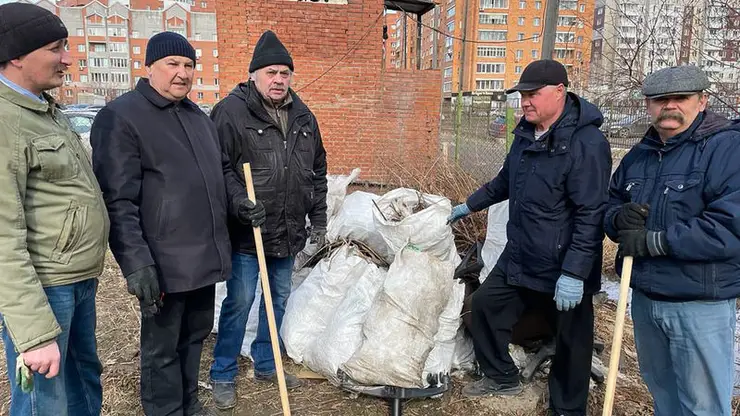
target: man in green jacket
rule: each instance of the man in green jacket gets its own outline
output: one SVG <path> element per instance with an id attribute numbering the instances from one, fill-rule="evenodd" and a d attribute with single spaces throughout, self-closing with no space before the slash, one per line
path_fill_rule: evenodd
<path id="1" fill-rule="evenodd" d="M 99 415 L 102 401 L 101 373 L 102 367 L 97 356 L 95 333 L 95 298 L 98 276 L 102 273 L 109 227 L 107 212 L 86 151 L 52 98 L 44 92 L 62 86 L 64 73 L 72 62 L 66 47 L 67 30 L 59 18 L 44 8 L 26 3 L 11 3 L 0 6 L 0 193 L 3 197 L 0 203 L 0 314 L 2 318 L 2 333 L 12 390 L 10 416 L 78 416 Z M 23 365 L 32 372 L 33 390 L 17 375 L 16 368 Z"/>

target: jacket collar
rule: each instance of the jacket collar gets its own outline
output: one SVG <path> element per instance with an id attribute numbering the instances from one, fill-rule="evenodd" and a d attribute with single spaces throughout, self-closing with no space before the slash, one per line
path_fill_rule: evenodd
<path id="1" fill-rule="evenodd" d="M 162 96 L 150 85 L 149 80 L 145 78 L 141 78 L 136 86 L 136 90 L 155 106 L 159 108 L 164 108 L 178 104 L 178 102 L 172 101 Z M 186 97 L 180 103 L 194 108 L 198 106 Z"/>
<path id="2" fill-rule="evenodd" d="M 16 105 L 33 111 L 45 113 L 56 106 L 56 102 L 51 96 L 46 93 L 43 93 L 44 102 L 21 93 L 0 82 L 0 97 L 5 99 Z"/>

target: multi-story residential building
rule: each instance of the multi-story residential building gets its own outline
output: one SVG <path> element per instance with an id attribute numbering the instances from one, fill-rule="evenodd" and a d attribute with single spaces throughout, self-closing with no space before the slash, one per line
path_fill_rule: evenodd
<path id="1" fill-rule="evenodd" d="M 717 0 L 601 0 L 594 17 L 593 53 L 591 91 L 611 96 L 631 96 L 638 89 L 646 75 L 661 68 L 683 64 L 695 64 L 704 69 L 711 81 L 713 91 L 737 101 L 740 78 L 740 5 L 732 7 L 732 2 Z"/>
<path id="2" fill-rule="evenodd" d="M 440 68 L 443 73 L 443 91 L 447 97 L 457 93 L 462 75 L 462 91 L 477 94 L 497 94 L 516 83 L 524 67 L 534 60 L 541 59 L 545 5 L 545 0 L 441 0 L 439 6 L 422 18 L 421 69 Z M 560 61 L 568 68 L 574 89 L 581 89 L 587 79 L 592 35 L 591 23 L 594 10 L 594 0 L 560 0 L 555 48 L 552 58 Z M 416 21 L 409 15 L 407 26 L 407 47 L 409 59 L 416 59 L 416 54 L 411 52 L 416 46 Z"/>
<path id="3" fill-rule="evenodd" d="M 209 105 L 219 101 L 219 75 L 215 7 L 215 0 L 191 1 L 186 2 L 149 0 L 114 1 L 98 0 L 63 0 L 56 4 L 46 0 L 42 0 L 38 5 L 58 14 L 69 30 L 68 47 L 74 62 L 66 76 L 65 84 L 54 93 L 63 103 L 89 103 L 97 101 L 108 101 L 132 89 L 141 77 L 146 77 L 145 60 L 146 45 L 149 38 L 155 34 L 164 31 L 173 31 L 186 36 L 196 49 L 197 60 L 192 92 L 189 97 L 196 103 Z"/>

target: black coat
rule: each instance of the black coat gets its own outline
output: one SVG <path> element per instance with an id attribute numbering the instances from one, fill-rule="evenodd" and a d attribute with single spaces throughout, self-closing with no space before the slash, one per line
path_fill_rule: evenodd
<path id="1" fill-rule="evenodd" d="M 187 292 L 229 279 L 231 271 L 231 252 L 227 224 L 227 199 L 224 175 L 234 174 L 224 165 L 215 125 L 190 99 L 175 104 L 161 96 L 151 87 L 146 79 L 141 79 L 134 90 L 116 99 L 99 112 L 92 127 L 93 166 L 104 196 L 111 222 L 110 247 L 125 275 L 149 265 L 156 265 L 160 275 L 161 290 L 166 293 Z"/>
<path id="2" fill-rule="evenodd" d="M 497 177 L 470 196 L 467 203 L 471 210 L 478 211 L 503 200 L 509 199 L 509 221 L 507 225 L 507 244 L 497 263 L 507 274 L 507 283 L 553 294 L 557 279 L 563 274 L 583 280 L 585 293 L 594 293 L 600 289 L 604 233 L 602 226 L 608 199 L 608 188 L 612 162 L 609 144 L 599 129 L 603 119 L 599 110 L 593 105 L 573 94 L 569 94 L 563 115 L 538 142 L 534 138 L 534 126 L 523 119 L 514 130 L 515 138 L 503 167 Z"/>
<path id="3" fill-rule="evenodd" d="M 257 199 L 265 205 L 267 216 L 262 232 L 266 256 L 282 258 L 294 256 L 304 248 L 307 237 L 306 215 L 314 227 L 327 228 L 326 210 L 327 173 L 326 156 L 316 118 L 294 92 L 290 91 L 293 102 L 288 105 L 288 128 L 286 136 L 264 108 L 261 96 L 252 81 L 239 85 L 224 99 L 214 107 L 211 116 L 217 126 L 222 147 L 228 156 L 231 166 L 238 174 L 235 181 L 227 180 L 230 196 L 231 211 L 235 212 L 240 200 L 246 197 L 243 172 L 243 163 L 250 162 Z M 252 227 L 240 224 L 232 215 L 230 230 L 233 248 L 243 253 L 256 253 Z"/>

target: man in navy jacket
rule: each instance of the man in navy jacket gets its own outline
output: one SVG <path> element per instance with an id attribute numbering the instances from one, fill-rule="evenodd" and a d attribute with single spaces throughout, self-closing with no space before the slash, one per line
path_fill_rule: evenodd
<path id="1" fill-rule="evenodd" d="M 736 314 L 736 300 L 740 291 L 740 125 L 706 110 L 707 97 L 704 92 L 710 85 L 706 75 L 696 66 L 682 66 L 659 70 L 645 78 L 643 89 L 652 123 L 643 140 L 627 154 L 616 171 L 611 182 L 609 207 L 604 221 L 606 232 L 612 240 L 620 243 L 620 256 L 635 256 L 631 284 L 633 288 L 632 309 L 636 344 L 641 373 L 653 397 L 656 415 L 730 415 L 734 375 L 733 351 Z"/>
<path id="2" fill-rule="evenodd" d="M 544 308 L 556 335 L 556 352 L 550 376 L 550 408 L 559 415 L 586 415 L 593 342 L 593 312 L 592 295 L 600 289 L 604 213 L 606 208 L 611 162 L 610 146 L 599 129 L 603 119 L 599 110 L 587 101 L 567 91 L 567 73 L 562 64 L 552 60 L 540 60 L 527 65 L 518 85 L 507 92 L 520 91 L 524 118 L 514 130 L 515 139 L 502 169 L 496 177 L 469 197 L 466 203 L 454 207 L 450 220 L 454 221 L 474 211 L 479 211 L 503 200 L 509 200 L 510 217 L 507 226 L 508 243 L 496 266 L 472 298 L 473 327 L 472 332 L 476 356 L 485 377 L 463 389 L 466 396 L 509 395 L 521 392 L 519 373 L 508 352 L 513 327 L 526 308 Z"/>

